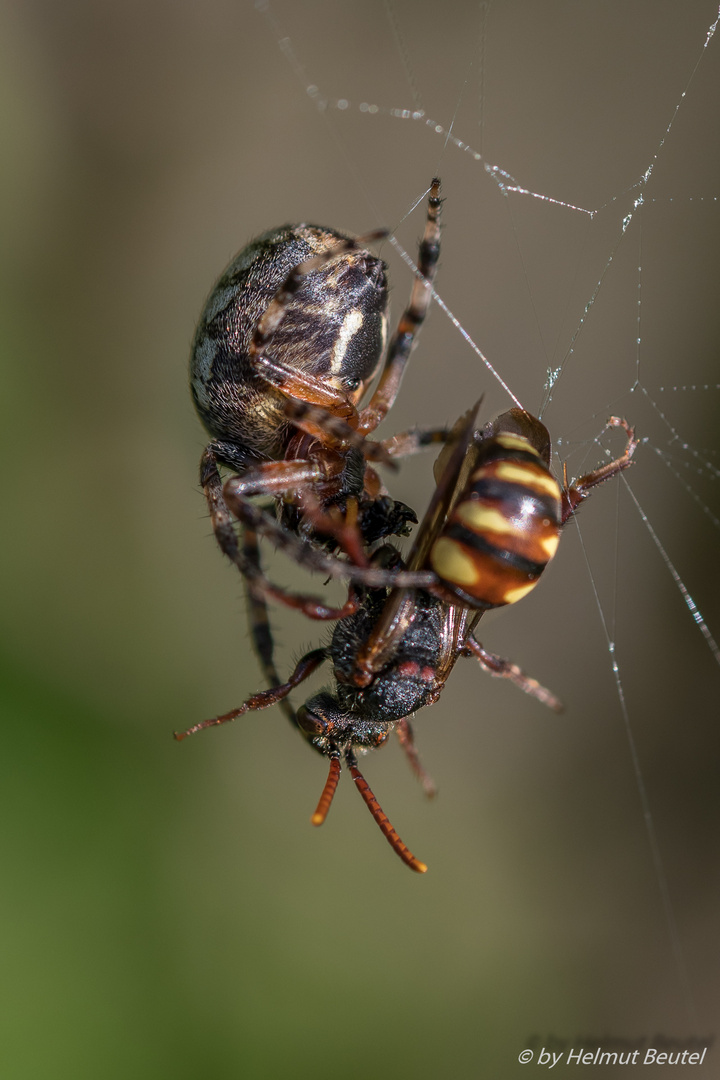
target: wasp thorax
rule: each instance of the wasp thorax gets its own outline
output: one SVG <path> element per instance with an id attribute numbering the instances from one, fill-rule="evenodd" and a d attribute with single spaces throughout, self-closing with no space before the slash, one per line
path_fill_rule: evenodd
<path id="1" fill-rule="evenodd" d="M 514 431 L 496 433 L 481 444 L 476 466 L 430 553 L 430 564 L 450 593 L 473 607 L 489 608 L 516 602 L 531 591 L 558 546 L 561 522 L 561 492 L 544 459 L 546 454 L 536 448 L 537 438 L 530 439 Z M 543 428 L 539 421 L 529 417 L 533 424 L 533 432 Z"/>

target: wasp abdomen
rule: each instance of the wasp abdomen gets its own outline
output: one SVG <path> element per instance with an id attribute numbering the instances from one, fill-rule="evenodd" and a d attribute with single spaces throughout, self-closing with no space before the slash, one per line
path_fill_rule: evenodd
<path id="1" fill-rule="evenodd" d="M 530 592 L 557 549 L 561 523 L 561 494 L 559 486 L 539 453 L 528 440 L 518 435 L 501 434 L 484 443 L 479 461 L 430 554 L 430 563 L 448 591 L 474 607 L 489 608 L 515 602 Z"/>

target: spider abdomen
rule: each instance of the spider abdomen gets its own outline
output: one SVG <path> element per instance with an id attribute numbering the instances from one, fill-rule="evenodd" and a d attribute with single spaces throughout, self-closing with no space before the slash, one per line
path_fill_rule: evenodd
<path id="1" fill-rule="evenodd" d="M 287 441 L 296 430 L 286 420 L 284 394 L 259 377 L 251 356 L 253 337 L 260 320 L 293 268 L 348 238 L 344 234 L 324 227 L 300 224 L 284 226 L 264 234 L 237 255 L 214 286 L 198 323 L 190 363 L 191 388 L 195 406 L 206 428 L 216 438 L 237 443 L 252 454 L 282 459 Z M 302 279 L 298 291 L 288 298 L 283 318 L 263 347 L 264 354 L 304 374 L 317 377 L 354 399 L 374 375 L 386 343 L 388 294 L 385 263 L 363 248 L 342 253 Z"/>

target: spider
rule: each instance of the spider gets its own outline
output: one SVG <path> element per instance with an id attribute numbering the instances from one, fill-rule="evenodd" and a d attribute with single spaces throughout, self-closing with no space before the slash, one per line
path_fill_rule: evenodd
<path id="1" fill-rule="evenodd" d="M 398 587 L 360 588 L 360 608 L 337 623 L 330 644 L 304 654 L 287 681 L 255 695 L 233 711 L 176 734 L 177 739 L 279 702 L 308 743 L 331 760 L 328 779 L 311 822 L 319 826 L 325 819 L 340 777 L 342 757 L 373 817 L 398 856 L 415 872 L 427 870 L 397 835 L 358 768 L 356 753 L 383 745 L 395 729 L 414 771 L 430 795 L 435 789 L 417 757 L 409 715 L 437 701 L 458 658 L 473 657 L 491 674 L 506 678 L 557 712 L 563 707 L 556 697 L 512 662 L 488 652 L 473 634 L 485 610 L 516 602 L 532 590 L 558 547 L 561 529 L 594 487 L 629 467 L 638 441 L 626 421 L 611 416 L 608 427 L 623 427 L 628 440 L 622 455 L 569 484 L 565 472 L 562 488 L 550 472 L 550 438 L 542 422 L 521 409 L 510 409 L 473 435 L 478 404 L 455 427 L 452 440 L 441 453 L 436 468 L 437 486 L 406 563 L 410 570 L 432 566 L 440 582 L 425 589 Z M 327 660 L 333 664 L 334 688 L 314 695 L 295 713 L 286 696 Z M 386 543 L 373 554 L 373 564 L 396 573 L 406 567 L 397 549 Z"/>
<path id="2" fill-rule="evenodd" d="M 387 497 L 371 461 L 388 463 L 445 438 L 446 430 L 410 431 L 380 443 L 368 439 L 395 401 L 404 369 L 428 308 L 439 252 L 440 180 L 434 179 L 429 190 L 427 217 L 410 301 L 389 344 L 377 387 L 364 408 L 358 406 L 380 365 L 386 342 L 388 294 L 385 264 L 362 246 L 365 241 L 384 238 L 384 231 L 357 239 L 318 225 L 289 225 L 267 232 L 239 253 L 213 288 L 199 322 L 191 355 L 191 389 L 197 412 L 212 437 L 201 458 L 200 477 L 218 544 L 244 575 L 252 595 L 272 598 L 317 619 L 341 618 L 358 607 L 352 591 L 342 608 L 329 607 L 315 597 L 291 593 L 267 581 L 261 570 L 256 534 L 267 536 L 301 565 L 333 577 L 342 577 L 371 586 L 432 583 L 432 572 L 390 574 L 368 565 L 368 547 L 387 535 L 406 535 L 416 519 L 412 509 Z M 279 522 L 250 500 L 255 496 L 269 496 L 279 509 Z M 249 545 L 238 541 L 235 522 L 252 531 Z M 236 472 L 223 484 L 220 466 Z"/>

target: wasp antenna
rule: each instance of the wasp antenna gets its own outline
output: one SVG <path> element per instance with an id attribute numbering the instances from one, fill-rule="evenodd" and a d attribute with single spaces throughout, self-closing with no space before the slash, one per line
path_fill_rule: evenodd
<path id="1" fill-rule="evenodd" d="M 332 803 L 333 798 L 338 785 L 341 769 L 339 755 L 336 751 L 330 758 L 330 765 L 328 777 L 316 809 L 311 818 L 311 822 L 315 827 L 323 824 Z"/>
<path id="2" fill-rule="evenodd" d="M 349 760 L 348 764 L 351 775 L 359 791 L 377 824 L 395 852 L 405 864 L 418 873 L 423 873 L 427 872 L 427 866 L 416 858 L 400 838 L 381 808 L 368 784 L 360 772 L 356 764 Z"/>

